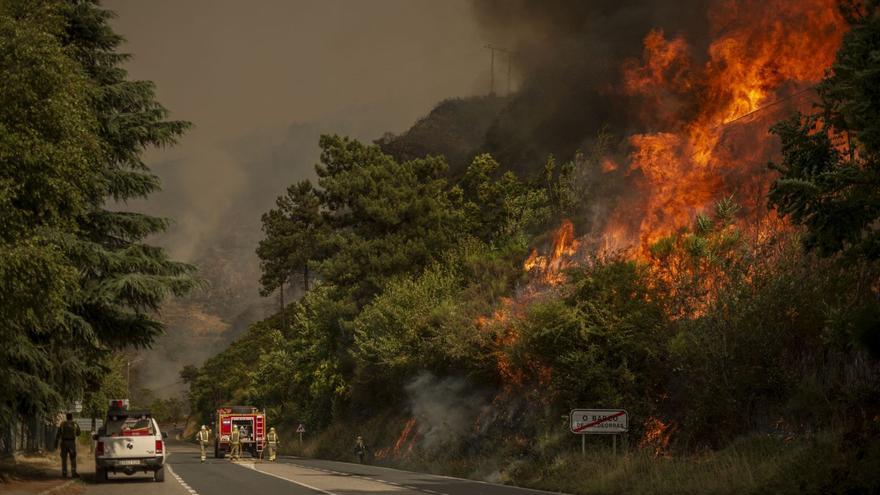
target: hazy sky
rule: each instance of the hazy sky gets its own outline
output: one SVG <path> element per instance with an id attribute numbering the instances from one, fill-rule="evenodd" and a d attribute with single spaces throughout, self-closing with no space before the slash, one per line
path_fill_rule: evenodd
<path id="1" fill-rule="evenodd" d="M 185 364 L 198 364 L 227 345 L 247 324 L 266 315 L 273 302 L 258 296 L 259 269 L 254 250 L 260 237 L 260 217 L 289 184 L 313 174 L 319 134 L 335 132 L 371 141 L 388 131 L 403 132 L 442 99 L 485 92 L 488 82 L 488 53 L 468 2 L 461 0 L 294 1 L 290 0 L 105 0 L 104 5 L 119 14 L 112 26 L 129 41 L 122 48 L 134 56 L 127 66 L 132 78 L 154 80 L 160 101 L 172 112 L 171 118 L 190 120 L 195 125 L 174 148 L 148 152 L 147 162 L 163 181 L 163 191 L 128 207 L 172 218 L 174 223 L 168 234 L 154 241 L 167 247 L 175 259 L 196 262 L 211 289 L 163 308 L 162 317 L 169 329 L 135 367 L 136 382 L 166 396 L 179 392 L 178 370 Z"/>
<path id="2" fill-rule="evenodd" d="M 179 225 L 165 241 L 177 256 L 194 257 L 197 242 L 208 238 L 221 221 L 223 208 L 232 205 L 265 170 L 252 167 L 258 156 L 287 160 L 284 177 L 259 177 L 257 183 L 271 178 L 280 194 L 289 181 L 311 173 L 315 154 L 299 151 L 292 156 L 278 158 L 272 147 L 283 148 L 292 124 L 316 125 L 323 132 L 338 130 L 365 139 L 376 138 L 385 131 L 401 132 L 443 98 L 476 94 L 486 88 L 488 55 L 468 2 L 461 0 L 294 1 L 290 0 L 106 0 L 104 5 L 119 14 L 113 25 L 129 41 L 123 48 L 135 56 L 128 66 L 131 77 L 155 81 L 160 99 L 172 112 L 172 117 L 193 121 L 195 126 L 174 149 L 149 153 L 148 160 L 163 179 L 166 191 L 139 207 L 172 217 Z"/>

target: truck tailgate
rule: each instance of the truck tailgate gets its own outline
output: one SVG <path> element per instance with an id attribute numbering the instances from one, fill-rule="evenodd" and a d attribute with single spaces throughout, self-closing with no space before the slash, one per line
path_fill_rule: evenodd
<path id="1" fill-rule="evenodd" d="M 154 436 L 115 436 L 113 437 L 101 437 L 98 439 L 104 443 L 104 457 L 113 458 L 136 458 L 151 457 L 156 455 L 156 440 Z"/>

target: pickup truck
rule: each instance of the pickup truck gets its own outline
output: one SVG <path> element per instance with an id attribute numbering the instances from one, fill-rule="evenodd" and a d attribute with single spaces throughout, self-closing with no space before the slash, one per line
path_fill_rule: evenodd
<path id="1" fill-rule="evenodd" d="M 98 483 L 108 480 L 109 473 L 124 473 L 129 476 L 137 472 L 152 473 L 156 482 L 164 482 L 164 468 L 166 452 L 165 443 L 166 433 L 160 431 L 158 424 L 148 411 L 130 411 L 126 409 L 111 409 L 103 426 L 95 436 L 95 449 L 96 479 Z"/>

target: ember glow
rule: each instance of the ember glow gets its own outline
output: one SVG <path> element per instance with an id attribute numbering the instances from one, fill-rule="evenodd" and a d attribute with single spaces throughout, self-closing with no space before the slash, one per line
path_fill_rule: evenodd
<path id="1" fill-rule="evenodd" d="M 643 58 L 623 63 L 624 92 L 644 103 L 643 115 L 650 132 L 637 133 L 627 138 L 631 148 L 628 167 L 641 193 L 637 204 L 625 203 L 614 212 L 606 228 L 607 244 L 622 247 L 623 242 L 638 246 L 642 255 L 652 242 L 676 231 L 720 198 L 732 195 L 739 201 L 752 196 L 745 191 L 763 190 L 771 178 L 764 170 L 774 145 L 767 133 L 768 126 L 796 106 L 805 89 L 819 81 L 832 62 L 845 28 L 835 0 L 726 0 L 709 14 L 715 38 L 708 48 L 708 60 L 699 65 L 687 40 L 656 30 L 645 35 Z"/>
<path id="2" fill-rule="evenodd" d="M 665 423 L 654 417 L 650 417 L 645 421 L 644 428 L 645 431 L 643 436 L 639 441 L 639 448 L 648 449 L 652 451 L 654 455 L 658 457 L 669 455 L 669 443 L 673 434 L 677 428 L 669 423 Z"/>
<path id="3" fill-rule="evenodd" d="M 573 265 L 573 257 L 577 252 L 581 242 L 575 238 L 574 224 L 569 220 L 565 218 L 558 229 L 554 232 L 551 251 L 545 255 L 539 254 L 538 249 L 533 249 L 530 255 L 526 260 L 524 264 L 525 271 L 535 274 L 540 281 L 551 286 L 559 285 L 565 281 L 563 270 Z"/>
<path id="4" fill-rule="evenodd" d="M 401 433 L 395 443 L 393 449 L 393 455 L 399 455 L 401 450 L 405 445 L 409 444 L 408 450 L 412 450 L 412 441 L 415 435 L 414 434 L 412 439 L 410 436 L 416 424 L 416 418 L 410 418 L 405 425 Z"/>

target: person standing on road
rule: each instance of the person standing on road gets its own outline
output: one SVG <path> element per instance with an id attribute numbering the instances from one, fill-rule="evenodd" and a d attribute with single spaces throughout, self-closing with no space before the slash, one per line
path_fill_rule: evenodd
<path id="1" fill-rule="evenodd" d="M 77 423 L 73 421 L 73 415 L 67 412 L 66 419 L 60 426 L 56 435 L 55 443 L 55 447 L 58 448 L 60 443 L 60 450 L 62 462 L 62 477 L 67 477 L 67 465 L 68 457 L 70 458 L 72 477 L 78 479 L 77 466 L 77 455 L 76 446 L 77 438 L 80 434 L 80 429 Z"/>
<path id="2" fill-rule="evenodd" d="M 266 441 L 268 450 L 269 457 L 269 461 L 274 462 L 276 458 L 277 447 L 279 446 L 278 437 L 274 427 L 271 427 L 266 437 Z"/>
<path id="3" fill-rule="evenodd" d="M 231 449 L 230 456 L 230 461 L 235 461 L 239 460 L 240 454 L 240 449 L 241 433 L 239 430 L 238 426 L 233 426 L 230 438 Z"/>
<path id="4" fill-rule="evenodd" d="M 210 435 L 207 429 L 206 425 L 202 425 L 200 430 L 197 434 L 197 439 L 200 446 L 201 462 L 204 463 L 206 459 L 206 450 L 210 439 Z"/>
<path id="5" fill-rule="evenodd" d="M 363 440 L 362 436 L 358 435 L 357 438 L 355 447 L 354 451 L 358 458 L 360 464 L 364 464 L 366 456 L 368 452 L 368 448 Z"/>

